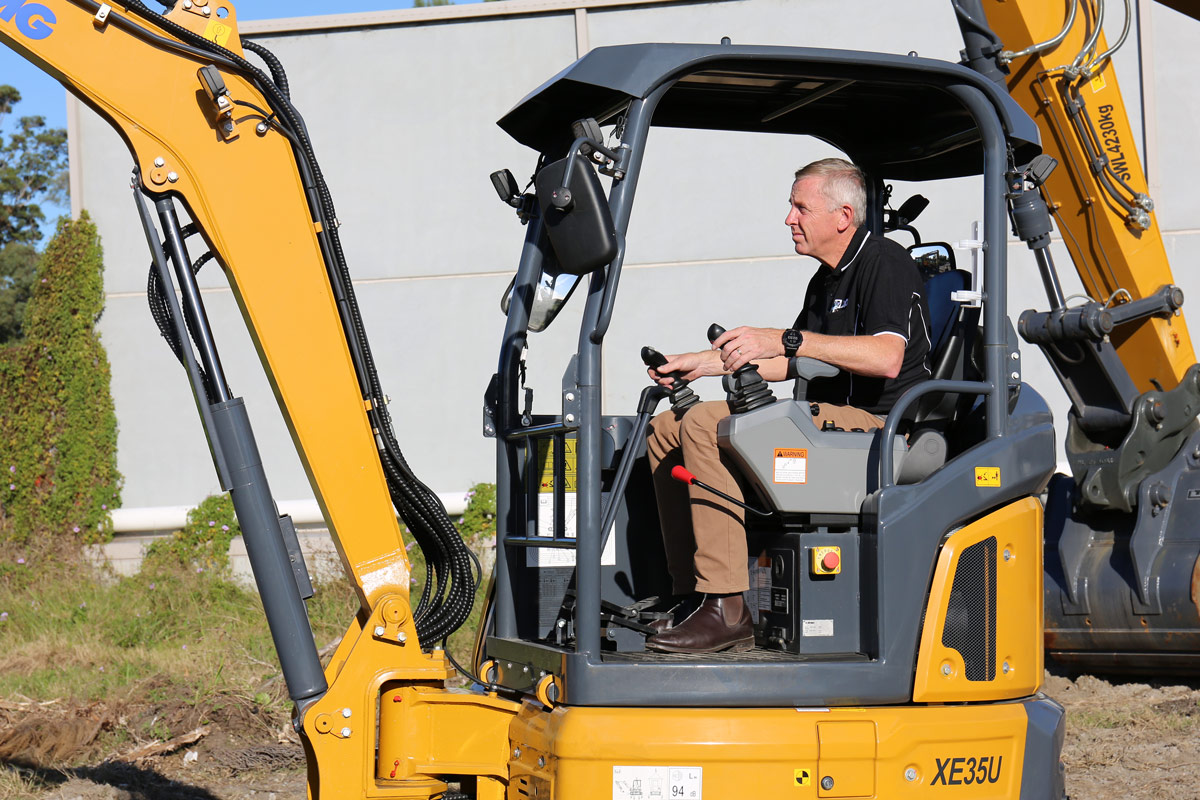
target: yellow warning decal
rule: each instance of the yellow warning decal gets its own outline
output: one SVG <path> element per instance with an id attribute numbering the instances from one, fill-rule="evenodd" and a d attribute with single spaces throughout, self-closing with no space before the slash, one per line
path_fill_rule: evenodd
<path id="1" fill-rule="evenodd" d="M 1103 74 L 1098 74 L 1093 78 L 1091 79 L 1090 83 L 1093 93 L 1098 93 L 1106 88 L 1106 83 Z"/>
<path id="2" fill-rule="evenodd" d="M 805 484 L 807 480 L 807 467 L 808 453 L 807 449 L 774 448 L 774 483 L 779 484 L 789 483 L 794 484 Z"/>
<path id="3" fill-rule="evenodd" d="M 552 493 L 554 489 L 554 464 L 555 442 L 553 438 L 538 440 L 537 452 L 539 484 L 538 489 L 540 493 Z M 577 457 L 576 453 L 577 439 L 565 439 L 563 451 L 563 487 L 565 492 L 577 492 Z"/>
<path id="4" fill-rule="evenodd" d="M 978 487 L 1001 487 L 1001 472 L 999 467 L 975 467 L 975 485 Z"/>
<path id="5" fill-rule="evenodd" d="M 227 24 L 214 20 L 209 22 L 205 29 L 204 38 L 217 44 L 223 47 L 227 45 L 233 30 L 231 26 Z"/>
<path id="6" fill-rule="evenodd" d="M 811 771 L 806 768 L 794 770 L 794 786 L 801 787 L 811 785 Z"/>

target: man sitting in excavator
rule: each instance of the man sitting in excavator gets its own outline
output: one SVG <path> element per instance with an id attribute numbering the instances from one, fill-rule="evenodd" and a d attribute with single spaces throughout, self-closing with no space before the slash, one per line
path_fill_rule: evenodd
<path id="1" fill-rule="evenodd" d="M 821 263 L 809 283 L 799 315 L 790 329 L 737 327 L 714 339 L 710 350 L 668 356 L 665 364 L 648 372 L 660 384 L 731 373 L 753 361 L 765 381 L 779 381 L 796 376 L 790 359 L 801 355 L 836 365 L 842 371 L 832 378 L 814 379 L 807 388 L 815 424 L 822 427 L 869 430 L 881 427 L 890 408 L 907 389 L 929 378 L 929 318 L 920 274 L 903 246 L 865 229 L 866 181 L 863 171 L 846 160 L 830 158 L 814 162 L 796 171 L 786 220 L 797 252 Z M 692 484 L 685 488 L 671 477 L 672 468 L 681 464 L 700 481 L 738 500 L 744 497 L 730 466 L 718 448 L 717 424 L 733 410 L 727 402 L 717 401 L 697 404 L 681 415 L 669 410 L 653 419 L 648 446 L 668 564 L 678 604 L 675 619 L 646 641 L 647 648 L 666 652 L 697 653 L 752 649 L 754 642 L 753 624 L 742 593 L 748 589 L 747 546 L 742 508 Z"/>

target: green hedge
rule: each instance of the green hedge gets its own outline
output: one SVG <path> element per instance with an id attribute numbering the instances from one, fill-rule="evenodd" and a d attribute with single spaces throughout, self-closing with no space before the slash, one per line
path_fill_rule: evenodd
<path id="1" fill-rule="evenodd" d="M 116 465 L 116 419 L 110 389 L 110 366 L 95 329 L 104 307 L 102 252 L 96 228 L 85 213 L 79 221 L 62 219 L 41 260 L 26 312 L 24 341 L 0 348 L 0 541 L 19 545 L 54 541 L 65 534 L 87 544 L 111 539 L 110 509 L 119 506 L 121 478 Z"/>

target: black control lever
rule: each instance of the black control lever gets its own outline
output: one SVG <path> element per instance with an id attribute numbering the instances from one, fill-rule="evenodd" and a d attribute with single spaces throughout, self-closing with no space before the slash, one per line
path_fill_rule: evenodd
<path id="1" fill-rule="evenodd" d="M 692 406 L 699 402 L 699 398 L 688 386 L 688 381 L 682 379 L 678 373 L 659 373 L 673 379 L 669 395 L 672 405 L 672 409 L 678 417 L 684 413 Z M 641 357 L 646 366 L 657 370 L 668 362 L 666 357 L 652 347 L 646 346 L 641 349 Z"/>
<path id="2" fill-rule="evenodd" d="M 741 413 L 759 408 L 773 403 L 776 399 L 769 386 L 759 373 L 757 365 L 749 362 L 724 379 L 724 383 L 734 413 Z M 713 342 L 727 331 L 717 323 L 713 323 L 707 331 L 708 341 Z"/>

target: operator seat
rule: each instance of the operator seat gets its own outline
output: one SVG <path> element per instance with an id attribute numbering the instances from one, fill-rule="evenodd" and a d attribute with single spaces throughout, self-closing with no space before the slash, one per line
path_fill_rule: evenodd
<path id="1" fill-rule="evenodd" d="M 738 464 L 744 484 L 771 507 L 783 512 L 857 513 L 865 497 L 877 488 L 880 432 L 819 431 L 813 421 L 805 395 L 808 379 L 836 374 L 836 367 L 806 358 L 794 361 L 798 376 L 793 399 L 725 418 L 718 426 L 718 443 Z M 970 288 L 971 274 L 955 269 L 927 276 L 925 286 L 931 321 L 930 365 L 933 379 L 970 380 L 979 375 L 972 361 L 980 308 L 960 305 L 951 293 Z M 952 428 L 969 412 L 974 397 L 954 394 L 926 394 L 906 413 L 908 442 L 897 436 L 892 443 L 896 483 L 916 483 L 934 472 L 947 461 Z"/>

